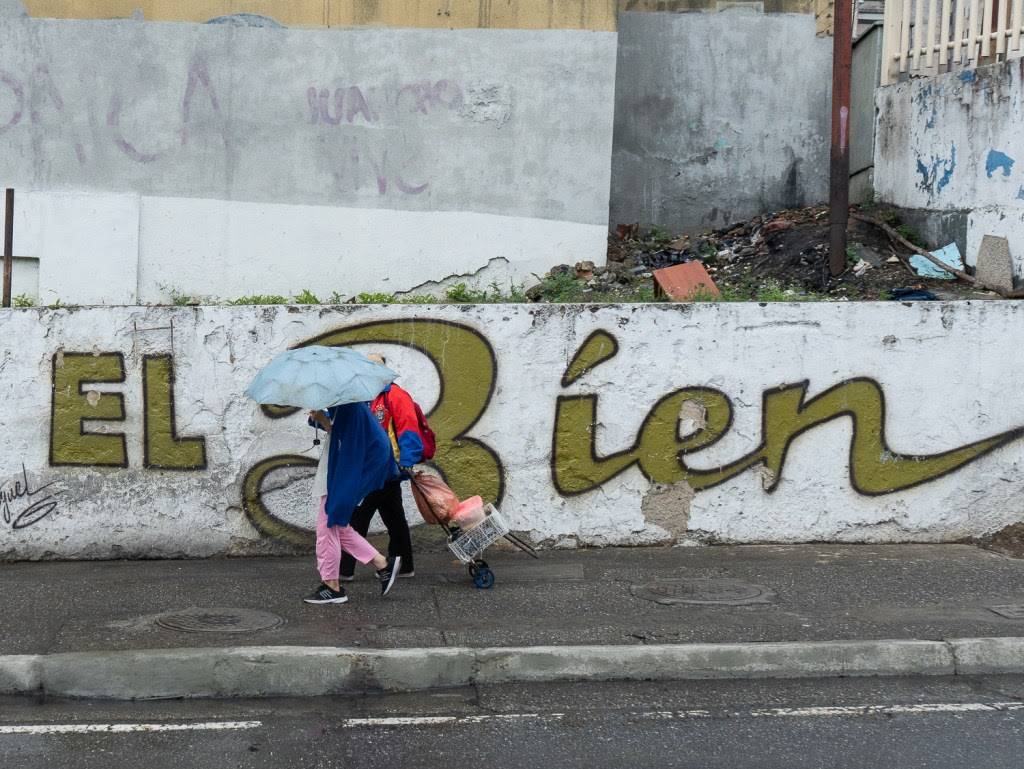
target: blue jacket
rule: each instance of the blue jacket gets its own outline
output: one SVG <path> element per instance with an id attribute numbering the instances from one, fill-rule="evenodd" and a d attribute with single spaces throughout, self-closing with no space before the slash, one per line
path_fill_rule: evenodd
<path id="1" fill-rule="evenodd" d="M 359 402 L 332 407 L 326 411 L 332 427 L 329 437 L 330 445 L 327 473 L 327 492 L 326 512 L 329 526 L 347 526 L 354 510 L 367 494 L 381 488 L 389 481 L 397 477 L 399 472 L 388 435 L 381 430 L 377 420 L 366 403 Z"/>

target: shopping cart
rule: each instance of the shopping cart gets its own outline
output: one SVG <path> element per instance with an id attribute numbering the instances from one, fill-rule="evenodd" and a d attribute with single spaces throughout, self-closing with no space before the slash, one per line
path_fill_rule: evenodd
<path id="1" fill-rule="evenodd" d="M 438 523 L 447 533 L 449 549 L 467 569 L 470 576 L 476 586 L 481 589 L 486 589 L 492 586 L 495 578 L 493 572 L 486 561 L 480 557 L 487 547 L 503 538 L 535 558 L 540 558 L 532 547 L 511 533 L 507 524 L 497 509 L 491 504 L 486 504 L 483 508 L 483 517 L 472 524 L 462 527 L 452 526 L 447 523 Z M 440 520 L 440 516 L 431 508 L 435 520 Z M 418 486 L 415 476 L 411 476 L 412 483 Z M 425 503 L 430 506 L 424 494 Z"/>

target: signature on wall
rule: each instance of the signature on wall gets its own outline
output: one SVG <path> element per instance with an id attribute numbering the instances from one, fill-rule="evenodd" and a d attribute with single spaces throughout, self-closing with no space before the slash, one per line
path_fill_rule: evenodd
<path id="1" fill-rule="evenodd" d="M 55 481 L 33 488 L 28 478 L 24 463 L 22 463 L 22 472 L 18 480 L 0 482 L 0 507 L 5 525 L 9 525 L 14 530 L 25 529 L 39 522 L 56 511 L 58 504 L 57 496 L 64 490 L 53 490 L 42 497 L 38 496 L 55 485 Z"/>

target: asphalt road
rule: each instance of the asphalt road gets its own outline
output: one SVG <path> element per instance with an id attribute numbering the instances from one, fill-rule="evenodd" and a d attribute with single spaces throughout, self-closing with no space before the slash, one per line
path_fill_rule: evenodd
<path id="1" fill-rule="evenodd" d="M 0 765 L 19 769 L 213 767 L 324 768 L 585 767 L 592 769 L 640 767 L 881 769 L 997 769 L 1024 766 L 1024 677 L 950 678 L 912 678 L 580 684 L 499 686 L 412 694 L 276 700 L 121 702 L 0 699 Z"/>

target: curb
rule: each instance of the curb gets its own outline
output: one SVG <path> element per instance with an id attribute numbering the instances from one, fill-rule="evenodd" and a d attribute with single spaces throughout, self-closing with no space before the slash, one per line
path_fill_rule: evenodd
<path id="1" fill-rule="evenodd" d="M 894 640 L 658 645 L 480 648 L 430 648 L 369 650 L 328 647 L 248 647 L 92 652 L 0 656 L 0 694 L 44 693 L 48 696 L 104 699 L 215 698 L 278 696 L 314 696 L 353 692 L 380 691 L 392 692 L 516 682 L 778 678 L 914 675 L 974 675 L 1024 673 L 1024 637 L 954 639 L 947 641 Z"/>

